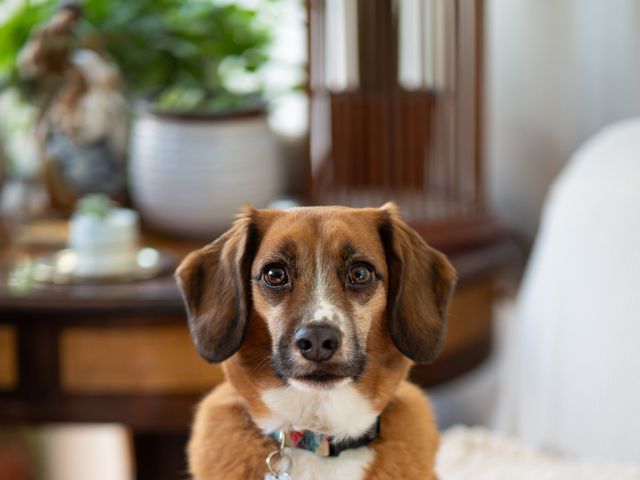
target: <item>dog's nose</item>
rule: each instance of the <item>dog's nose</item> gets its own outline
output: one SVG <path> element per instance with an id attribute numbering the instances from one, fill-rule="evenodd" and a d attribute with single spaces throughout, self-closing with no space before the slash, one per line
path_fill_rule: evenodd
<path id="1" fill-rule="evenodd" d="M 298 329 L 294 337 L 294 343 L 304 358 L 316 362 L 321 362 L 330 359 L 340 346 L 341 342 L 341 333 L 334 327 L 327 324 L 316 324 L 312 325 L 305 325 Z"/>

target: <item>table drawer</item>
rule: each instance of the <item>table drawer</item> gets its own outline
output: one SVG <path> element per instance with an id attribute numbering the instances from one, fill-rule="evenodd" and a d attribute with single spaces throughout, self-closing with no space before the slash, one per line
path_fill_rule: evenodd
<path id="1" fill-rule="evenodd" d="M 88 327 L 82 326 L 66 327 L 60 332 L 59 341 L 60 371 L 60 387 L 64 393 L 111 394 L 150 394 L 197 393 L 206 391 L 222 381 L 223 375 L 219 366 L 208 364 L 198 356 L 192 343 L 186 326 L 163 325 L 155 326 Z"/>

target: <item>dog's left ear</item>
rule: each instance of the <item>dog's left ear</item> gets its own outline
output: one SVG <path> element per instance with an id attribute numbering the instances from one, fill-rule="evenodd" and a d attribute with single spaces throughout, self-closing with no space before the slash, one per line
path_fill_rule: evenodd
<path id="1" fill-rule="evenodd" d="M 454 268 L 443 254 L 427 245 L 417 232 L 410 227 L 400 218 L 397 207 L 389 202 L 381 208 L 382 217 L 379 229 L 384 248 L 388 266 L 388 326 L 393 342 L 400 352 L 418 363 L 428 363 L 433 361 L 443 348 L 446 335 L 446 324 L 448 305 L 453 292 L 456 280 L 456 274 Z"/>
<path id="2" fill-rule="evenodd" d="M 176 279 L 186 305 L 191 335 L 199 354 L 209 362 L 220 362 L 230 357 L 239 349 L 246 333 L 252 305 L 250 283 L 250 271 L 258 240 L 255 222 L 255 210 L 248 206 L 238 217 L 231 228 L 212 243 L 188 255 L 182 262 L 176 271 Z"/>

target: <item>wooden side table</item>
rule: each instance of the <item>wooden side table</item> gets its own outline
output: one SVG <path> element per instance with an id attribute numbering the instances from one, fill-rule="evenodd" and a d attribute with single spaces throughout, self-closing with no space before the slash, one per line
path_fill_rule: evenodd
<path id="1" fill-rule="evenodd" d="M 195 405 L 202 396 L 222 379 L 221 369 L 200 359 L 191 344 L 181 298 L 170 273 L 151 280 L 127 284 L 58 286 L 33 283 L 24 274 L 25 266 L 38 250 L 12 247 L 0 251 L 0 423 L 36 424 L 50 422 L 114 422 L 126 424 L 133 433 L 138 479 L 174 479 L 184 472 L 184 445 Z M 517 252 L 509 241 L 501 241 L 451 256 L 461 278 L 451 309 L 448 342 L 442 355 L 434 365 L 414 369 L 413 378 L 424 386 L 440 383 L 476 366 L 488 355 L 491 347 L 491 313 L 494 296 L 492 282 L 497 269 L 512 261 Z M 156 239 L 150 241 L 151 246 L 171 249 L 177 262 L 197 244 Z"/>

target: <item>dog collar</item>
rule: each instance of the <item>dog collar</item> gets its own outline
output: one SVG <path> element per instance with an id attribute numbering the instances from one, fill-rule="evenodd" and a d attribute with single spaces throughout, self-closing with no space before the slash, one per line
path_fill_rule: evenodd
<path id="1" fill-rule="evenodd" d="M 368 445 L 380 435 L 380 417 L 378 417 L 372 427 L 360 437 L 354 438 L 349 438 L 339 441 L 334 441 L 331 436 L 313 432 L 308 430 L 300 431 L 289 429 L 285 429 L 272 432 L 269 436 L 279 442 L 284 436 L 284 447 L 297 448 L 309 451 L 323 457 L 337 457 L 343 450 L 353 449 Z"/>

